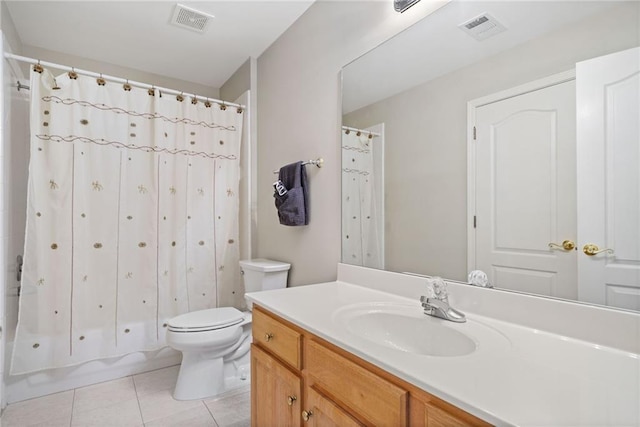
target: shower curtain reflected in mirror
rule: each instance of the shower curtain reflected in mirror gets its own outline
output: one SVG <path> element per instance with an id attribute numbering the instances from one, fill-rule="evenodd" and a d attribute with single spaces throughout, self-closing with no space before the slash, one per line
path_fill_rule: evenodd
<path id="1" fill-rule="evenodd" d="M 19 318 L 10 373 L 17 374 L 79 364 L 87 361 L 164 348 L 166 320 L 183 312 L 233 304 L 235 294 L 241 294 L 238 261 L 238 200 L 240 143 L 243 115 L 240 110 L 178 97 L 69 73 L 55 77 L 47 70 L 31 74 L 31 139 L 25 252 Z"/>
<path id="2" fill-rule="evenodd" d="M 344 263 L 380 269 L 384 268 L 384 158 L 384 125 L 380 124 L 364 130 L 359 130 L 346 127 L 342 129 L 342 261 Z"/>

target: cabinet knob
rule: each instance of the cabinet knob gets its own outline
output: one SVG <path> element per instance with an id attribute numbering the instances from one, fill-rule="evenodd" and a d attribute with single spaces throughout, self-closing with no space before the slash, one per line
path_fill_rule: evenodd
<path id="1" fill-rule="evenodd" d="M 288 405 L 291 406 L 292 406 L 297 399 L 297 397 L 295 396 L 288 396 L 287 401 Z"/>
<path id="2" fill-rule="evenodd" d="M 273 338 L 274 337 L 273 333 L 265 333 L 265 340 L 266 342 L 270 342 Z"/>
<path id="3" fill-rule="evenodd" d="M 302 417 L 305 422 L 307 422 L 313 414 L 312 411 L 303 411 L 302 413 Z"/>

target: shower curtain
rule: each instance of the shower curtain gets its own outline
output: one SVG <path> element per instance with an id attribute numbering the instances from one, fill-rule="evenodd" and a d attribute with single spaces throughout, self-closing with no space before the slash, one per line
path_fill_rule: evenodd
<path id="1" fill-rule="evenodd" d="M 31 138 L 25 254 L 18 324 L 10 373 L 15 374 L 73 365 L 92 360 L 165 347 L 166 320 L 183 312 L 233 304 L 235 294 L 242 294 L 238 263 L 238 220 L 239 156 L 243 115 L 241 109 L 196 100 L 187 96 L 175 96 L 69 73 L 55 77 L 47 70 L 31 73 Z"/>
<path id="2" fill-rule="evenodd" d="M 383 226 L 377 202 L 383 187 L 382 183 L 375 181 L 379 179 L 374 160 L 374 151 L 379 148 L 375 146 L 375 138 L 369 138 L 369 133 L 343 130 L 342 135 L 342 242 L 342 257 L 344 263 L 375 268 L 383 268 L 382 240 Z"/>

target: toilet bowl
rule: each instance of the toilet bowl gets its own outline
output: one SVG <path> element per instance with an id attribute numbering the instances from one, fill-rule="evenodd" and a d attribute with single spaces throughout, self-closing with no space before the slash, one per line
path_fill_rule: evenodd
<path id="1" fill-rule="evenodd" d="M 175 389 L 173 395 L 176 400 L 190 400 L 211 397 L 248 382 L 250 375 L 251 313 L 241 311 L 232 307 L 221 307 L 186 313 L 170 319 L 167 323 L 166 341 L 169 346 L 183 353 L 183 357 Z M 286 287 L 287 274 L 291 264 L 262 259 L 240 261 L 246 292 L 282 288 Z"/>

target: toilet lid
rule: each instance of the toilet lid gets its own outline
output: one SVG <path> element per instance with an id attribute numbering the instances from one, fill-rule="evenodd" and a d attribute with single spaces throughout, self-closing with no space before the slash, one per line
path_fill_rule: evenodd
<path id="1" fill-rule="evenodd" d="M 177 316 L 167 321 L 169 329 L 176 331 L 204 331 L 218 329 L 238 324 L 244 320 L 244 316 L 242 312 L 232 307 L 224 307 L 220 308 L 216 308 L 196 311 Z"/>

